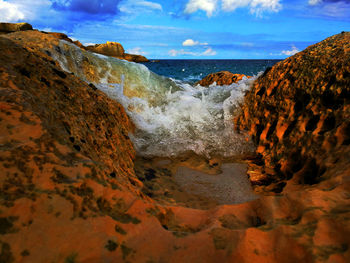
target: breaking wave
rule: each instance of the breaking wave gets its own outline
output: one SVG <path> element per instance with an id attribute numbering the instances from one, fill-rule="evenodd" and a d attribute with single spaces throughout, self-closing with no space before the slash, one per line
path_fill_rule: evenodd
<path id="1" fill-rule="evenodd" d="M 246 140 L 246 136 L 234 132 L 233 125 L 233 118 L 245 93 L 256 78 L 244 79 L 236 84 L 224 86 L 217 86 L 213 85 L 208 88 L 191 85 L 187 83 L 157 75 L 149 70 L 146 66 L 84 51 L 74 45 L 61 40 L 59 48 L 55 50 L 53 56 L 60 64 L 63 69 L 76 75 L 85 81 L 94 83 L 98 88 L 110 97 L 123 105 L 136 127 L 136 131 L 130 136 L 138 153 L 144 156 L 177 156 L 187 151 L 192 151 L 198 154 L 208 156 L 217 155 L 227 157 L 251 151 L 253 146 L 251 142 Z"/>

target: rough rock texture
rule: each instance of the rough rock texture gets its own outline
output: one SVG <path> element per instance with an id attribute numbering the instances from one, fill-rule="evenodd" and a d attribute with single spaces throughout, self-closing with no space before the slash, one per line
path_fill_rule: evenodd
<path id="1" fill-rule="evenodd" d="M 33 30 L 32 26 L 30 24 L 26 23 L 0 23 L 0 34 L 4 34 L 18 31 Z"/>
<path id="2" fill-rule="evenodd" d="M 123 47 L 120 43 L 107 41 L 105 44 L 98 44 L 91 46 L 87 46 L 86 49 L 92 51 L 96 53 L 99 53 L 107 56 L 111 56 L 119 58 L 122 58 L 124 55 L 125 51 Z"/>
<path id="3" fill-rule="evenodd" d="M 198 82 L 195 84 L 198 84 L 204 87 L 204 86 L 208 86 L 216 82 L 216 85 L 222 86 L 223 85 L 229 85 L 233 83 L 236 83 L 241 80 L 245 77 L 249 78 L 252 76 L 246 76 L 243 74 L 234 74 L 228 71 L 219 71 L 221 72 L 212 73 L 208 75 Z"/>
<path id="4" fill-rule="evenodd" d="M 92 85 L 88 85 L 76 77 L 61 70 L 56 62 L 49 55 L 49 50 L 58 48 L 58 39 L 53 36 L 37 32 L 30 38 L 30 32 L 17 32 L 0 37 L 0 188 L 0 262 L 226 262 L 349 262 L 350 254 L 349 167 L 344 144 L 338 148 L 344 156 L 329 171 L 332 175 L 322 182 L 312 185 L 298 185 L 297 189 L 275 196 L 265 196 L 247 203 L 236 205 L 224 205 L 205 210 L 179 206 L 172 199 L 171 192 L 160 184 L 152 184 L 158 180 L 168 181 L 170 177 L 166 166 L 153 164 L 150 160 L 140 160 L 148 167 L 134 172 L 132 159 L 135 155 L 127 133 L 133 128 L 120 105 L 109 99 Z M 204 166 L 208 169 L 220 169 L 220 165 L 212 161 L 194 163 L 194 167 Z M 158 198 L 167 197 L 166 202 L 154 201 L 151 195 L 156 192 Z M 144 187 L 152 191 L 145 194 Z"/>
<path id="5" fill-rule="evenodd" d="M 82 45 L 83 44 L 79 42 L 81 41 L 74 41 L 67 36 L 66 34 L 57 32 L 42 32 L 45 33 L 49 34 L 59 39 L 67 41 L 74 44 L 83 49 L 86 49 L 86 47 Z"/>
<path id="6" fill-rule="evenodd" d="M 86 49 L 87 50 L 108 56 L 117 57 L 115 58 L 123 59 L 134 62 L 148 62 L 148 59 L 143 56 L 139 55 L 136 55 L 125 53 L 123 46 L 120 43 L 107 41 L 106 44 L 98 44 L 91 46 L 87 46 Z"/>
<path id="7" fill-rule="evenodd" d="M 267 185 L 267 191 L 271 190 L 272 185 L 276 186 L 274 191 L 280 192 L 285 185 L 302 184 L 311 185 L 316 184 L 324 180 L 329 176 L 333 176 L 328 170 L 335 166 L 341 170 L 350 165 L 349 149 L 350 139 L 350 33 L 345 32 L 329 38 L 277 64 L 273 68 L 266 71 L 255 83 L 245 98 L 242 114 L 235 120 L 237 129 L 248 129 L 258 147 L 257 152 L 260 158 L 256 160 L 257 166 L 252 166 L 251 179 L 254 184 Z M 342 159 L 349 160 L 345 167 L 340 165 Z"/>
<path id="8" fill-rule="evenodd" d="M 125 53 L 123 59 L 124 59 L 128 61 L 135 62 L 149 62 L 149 60 L 145 57 L 141 55 L 137 55 L 133 54 Z"/>

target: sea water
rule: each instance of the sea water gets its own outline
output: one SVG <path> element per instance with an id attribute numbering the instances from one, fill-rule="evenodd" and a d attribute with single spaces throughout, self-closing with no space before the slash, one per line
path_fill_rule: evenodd
<path id="1" fill-rule="evenodd" d="M 127 113 L 136 126 L 136 130 L 130 136 L 139 155 L 150 157 L 163 156 L 173 157 L 189 151 L 208 157 L 215 156 L 229 157 L 249 152 L 253 149 L 253 145 L 244 134 L 239 134 L 234 131 L 233 120 L 239 110 L 239 105 L 242 101 L 245 93 L 256 79 L 268 66 L 271 66 L 278 61 L 266 60 L 161 60 L 159 62 L 140 64 L 125 61 L 85 51 L 68 42 L 61 41 L 59 49 L 51 50 L 52 55 L 60 64 L 63 69 L 74 74 L 89 83 L 93 83 L 108 96 L 123 105 Z M 250 78 L 244 78 L 240 81 L 231 85 L 203 87 L 194 83 L 207 74 L 222 70 L 254 76 Z"/>
<path id="2" fill-rule="evenodd" d="M 207 60 L 198 59 L 192 60 L 187 59 L 185 60 L 173 59 L 171 60 L 150 60 L 150 62 L 143 63 L 150 70 L 159 75 L 187 82 L 193 84 L 211 73 L 222 71 L 228 71 L 235 73 L 243 74 L 249 76 L 253 76 L 264 70 L 268 67 L 271 67 L 280 60 L 271 60 L 251 59 L 245 60 L 239 59 L 229 59 L 225 60 L 223 59 L 217 60 L 213 59 Z"/>

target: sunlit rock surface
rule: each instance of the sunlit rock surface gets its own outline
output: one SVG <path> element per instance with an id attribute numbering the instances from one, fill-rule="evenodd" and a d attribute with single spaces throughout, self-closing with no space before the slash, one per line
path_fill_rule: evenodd
<path id="1" fill-rule="evenodd" d="M 27 23 L 0 23 L 0 34 L 5 34 L 13 32 L 20 31 L 33 30 L 32 25 L 31 25 Z"/>
<path id="2" fill-rule="evenodd" d="M 137 62 L 148 62 L 149 60 L 145 57 L 141 55 L 137 55 L 125 53 L 125 51 L 123 47 L 120 43 L 108 41 L 104 44 L 100 44 L 92 45 L 85 47 L 87 50 L 104 55 L 114 57 L 121 59 L 124 59 L 128 61 Z"/>
<path id="3" fill-rule="evenodd" d="M 198 82 L 196 83 L 202 86 L 209 86 L 215 83 L 215 84 L 219 86 L 226 85 L 231 85 L 232 83 L 236 83 L 241 80 L 245 77 L 248 78 L 252 77 L 250 76 L 246 76 L 243 74 L 235 74 L 228 71 L 219 71 L 221 72 L 212 73 L 208 75 Z"/>
<path id="4" fill-rule="evenodd" d="M 345 32 L 329 38 L 275 65 L 272 69 L 268 69 L 255 83 L 245 98 L 242 113 L 236 120 L 236 129 L 247 129 L 253 137 L 260 155 L 255 171 L 252 171 L 251 180 L 256 184 L 277 185 L 276 191 L 281 191 L 284 185 L 303 184 L 312 185 L 334 176 L 329 170 L 338 167 L 339 172 L 350 164 L 349 152 L 350 136 L 350 32 Z M 341 164 L 343 160 L 347 160 L 346 164 Z"/>
<path id="5" fill-rule="evenodd" d="M 348 262 L 350 258 L 349 245 L 349 176 L 347 135 L 344 117 L 340 123 L 336 117 L 336 132 L 337 144 L 328 146 L 338 159 L 324 159 L 326 164 L 331 163 L 323 180 L 312 185 L 298 183 L 293 190 L 273 196 L 264 196 L 250 202 L 234 205 L 220 205 L 206 210 L 194 203 L 198 197 L 180 191 L 170 178 L 177 166 L 185 166 L 212 174 L 220 171 L 220 161 L 180 156 L 178 160 L 165 160 L 154 162 L 149 159 L 142 158 L 133 163 L 134 151 L 127 134 L 134 129 L 121 106 L 91 85 L 64 71 L 48 52 L 60 48 L 58 39 L 47 34 L 39 33 L 18 32 L 0 37 L 0 121 L 1 125 L 0 168 L 1 201 L 0 228 L 0 257 L 3 262 L 289 262 Z M 178 204 L 171 194 L 175 191 L 188 199 Z M 341 59 L 350 53 L 343 42 L 344 50 Z M 314 55 L 321 54 L 325 49 L 315 50 Z M 343 111 L 347 114 L 349 107 L 345 105 Z M 309 61 L 309 56 L 299 59 Z M 164 189 L 164 184 L 174 189 Z M 337 51 L 337 41 L 333 46 Z"/>

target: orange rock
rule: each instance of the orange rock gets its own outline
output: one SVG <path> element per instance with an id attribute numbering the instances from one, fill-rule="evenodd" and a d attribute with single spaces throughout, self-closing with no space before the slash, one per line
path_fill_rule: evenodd
<path id="1" fill-rule="evenodd" d="M 107 56 L 111 56 L 119 58 L 121 58 L 123 57 L 125 52 L 123 47 L 120 43 L 107 41 L 105 44 L 98 44 L 91 46 L 87 46 L 86 49 L 93 52 L 102 54 Z"/>
<path id="2" fill-rule="evenodd" d="M 348 223 L 349 213 L 349 149 L 346 137 L 350 106 L 337 106 L 334 110 L 335 128 L 320 130 L 326 140 L 336 142 L 325 157 L 319 147 L 322 143 L 311 132 L 301 133 L 295 118 L 302 119 L 311 113 L 301 106 L 300 115 L 288 118 L 289 108 L 285 109 L 284 96 L 279 104 L 270 99 L 279 94 L 280 88 L 266 103 L 253 101 L 251 111 L 240 120 L 241 127 L 247 126 L 260 135 L 268 122 L 271 126 L 259 148 L 260 155 L 250 161 L 248 172 L 260 193 L 268 194 L 250 202 L 234 205 L 222 205 L 209 209 L 200 209 L 191 206 L 191 202 L 166 204 L 146 195 L 143 189 L 145 185 L 164 187 L 152 184 L 152 175 L 160 171 L 165 182 L 171 180 L 171 173 L 163 166 L 152 171 L 140 169 L 141 175 L 147 172 L 150 180 L 140 183 L 133 160 L 135 152 L 128 136 L 133 127 L 121 106 L 91 85 L 64 71 L 44 51 L 57 48 L 59 40 L 51 35 L 34 31 L 12 33 L 0 37 L 0 124 L 0 183 L 2 200 L 0 221 L 1 225 L 1 259 L 5 262 L 157 262 L 272 262 L 350 262 L 350 227 Z M 208 161 L 203 156 L 192 161 L 193 168 L 219 169 L 220 160 L 214 158 Z M 289 124 L 282 144 L 276 135 L 282 116 Z M 317 179 L 320 175 L 323 180 L 303 185 L 295 179 Z M 151 168 L 152 160 L 142 158 L 141 166 Z M 300 156 L 300 148 L 306 149 L 312 156 Z M 323 98 L 322 106 L 335 107 Z M 253 99 L 267 97 L 256 95 L 253 89 Z M 278 114 L 270 108 L 274 106 L 279 108 Z M 322 168 L 316 161 L 322 161 L 326 169 Z M 265 106 L 271 113 L 265 116 Z"/>
<path id="3" fill-rule="evenodd" d="M 343 159 L 349 146 L 349 126 L 347 121 L 350 117 L 350 106 L 348 98 L 350 93 L 350 77 L 347 70 L 350 66 L 350 32 L 345 32 L 329 38 L 319 43 L 309 47 L 303 51 L 278 63 L 257 79 L 245 97 L 241 114 L 235 118 L 236 129 L 244 129 L 250 132 L 259 149 L 258 153 L 264 156 L 265 167 L 277 165 L 276 169 L 281 168 L 281 172 L 271 176 L 271 182 L 284 182 L 285 178 L 289 178 L 296 174 L 300 177 L 297 181 L 304 182 L 308 181 L 313 183 L 334 165 L 330 157 Z M 261 152 L 261 146 L 270 145 L 265 154 Z M 290 157 L 295 160 L 287 161 Z M 303 176 L 310 179 L 304 180 Z M 278 166 L 282 164 L 282 168 Z"/>
<path id="4" fill-rule="evenodd" d="M 123 59 L 134 62 L 148 62 L 148 59 L 143 56 L 130 54 L 125 53 L 123 46 L 120 43 L 107 41 L 106 44 L 97 44 L 93 46 L 87 46 L 86 49 L 90 51 L 108 56 L 117 57 L 115 58 Z"/>
<path id="5" fill-rule="evenodd" d="M 223 85 L 229 85 L 233 83 L 236 83 L 241 80 L 245 77 L 249 78 L 252 76 L 246 76 L 243 74 L 234 74 L 228 71 L 219 71 L 221 72 L 213 73 L 212 73 L 205 77 L 200 81 L 196 83 L 202 86 L 208 86 L 214 83 L 215 81 L 216 85 L 222 86 Z"/>
<path id="6" fill-rule="evenodd" d="M 27 23 L 0 23 L 0 34 L 4 34 L 18 31 L 33 30 L 32 25 L 31 25 Z"/>

